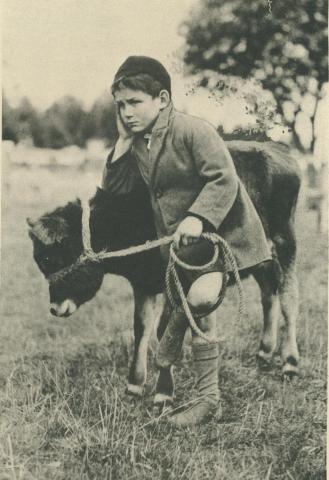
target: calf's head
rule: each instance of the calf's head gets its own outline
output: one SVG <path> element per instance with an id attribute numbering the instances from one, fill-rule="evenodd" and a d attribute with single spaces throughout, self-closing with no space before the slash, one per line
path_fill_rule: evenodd
<path id="1" fill-rule="evenodd" d="M 70 316 L 82 304 L 93 298 L 102 283 L 104 273 L 101 265 L 90 261 L 80 262 L 79 258 L 83 250 L 81 218 L 82 212 L 80 202 L 78 201 L 67 205 L 41 217 L 35 221 L 27 219 L 29 227 L 29 235 L 33 243 L 33 256 L 39 268 L 49 282 L 50 306 L 50 312 L 57 316 Z"/>

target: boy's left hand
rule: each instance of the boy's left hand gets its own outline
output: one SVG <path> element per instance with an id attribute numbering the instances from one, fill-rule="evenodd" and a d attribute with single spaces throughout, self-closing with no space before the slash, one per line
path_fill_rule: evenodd
<path id="1" fill-rule="evenodd" d="M 202 234 L 203 228 L 203 224 L 201 220 L 193 216 L 187 216 L 178 226 L 173 238 L 174 243 L 177 248 L 181 245 L 189 245 L 197 242 Z"/>

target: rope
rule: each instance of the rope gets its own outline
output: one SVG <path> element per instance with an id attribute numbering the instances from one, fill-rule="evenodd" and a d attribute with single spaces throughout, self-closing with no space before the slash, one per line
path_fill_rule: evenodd
<path id="1" fill-rule="evenodd" d="M 219 257 L 219 246 L 223 255 L 224 266 L 223 281 L 217 303 L 206 313 L 208 314 L 218 308 L 224 299 L 226 291 L 228 279 L 228 271 L 231 270 L 234 278 L 239 300 L 238 311 L 238 316 L 240 320 L 244 314 L 244 294 L 236 260 L 229 245 L 222 237 L 215 233 L 205 233 L 201 234 L 201 238 L 208 240 L 214 245 L 214 253 L 212 259 L 207 263 L 203 265 L 190 265 L 183 261 L 177 256 L 173 239 L 173 235 L 160 238 L 156 240 L 148 241 L 143 244 L 115 251 L 106 251 L 94 252 L 91 246 L 89 221 L 90 215 L 90 207 L 88 201 L 82 201 L 82 238 L 84 251 L 78 260 L 79 264 L 87 261 L 100 262 L 106 259 L 122 257 L 133 255 L 166 245 L 170 244 L 170 251 L 169 260 L 166 272 L 166 290 L 168 298 L 173 308 L 177 308 L 178 304 L 173 293 L 171 285 L 171 278 L 173 278 L 175 288 L 192 330 L 199 336 L 209 343 L 217 343 L 223 340 L 221 337 L 209 337 L 203 332 L 199 328 L 193 316 L 181 283 L 176 267 L 177 265 L 186 270 L 193 271 L 201 271 L 215 265 Z"/>
<path id="2" fill-rule="evenodd" d="M 232 270 L 238 292 L 239 303 L 238 310 L 239 319 L 243 318 L 244 310 L 244 294 L 235 258 L 229 246 L 225 240 L 216 233 L 203 233 L 201 237 L 211 242 L 214 246 L 214 253 L 213 257 L 206 265 L 198 266 L 190 265 L 178 258 L 175 251 L 174 243 L 172 242 L 170 246 L 170 254 L 168 266 L 166 272 L 166 291 L 170 302 L 173 308 L 177 308 L 178 305 L 173 295 L 170 283 L 171 276 L 173 278 L 176 290 L 179 296 L 184 312 L 188 319 L 190 326 L 195 333 L 207 342 L 211 344 L 223 341 L 223 337 L 208 337 L 198 326 L 194 318 L 202 315 L 192 314 L 191 309 L 186 297 L 176 269 L 176 264 L 185 269 L 191 271 L 198 271 L 215 265 L 218 259 L 219 253 L 219 245 L 221 246 L 224 263 L 224 268 L 223 281 L 217 302 L 205 313 L 208 314 L 217 309 L 224 300 L 228 281 L 228 270 Z"/>
<path id="3" fill-rule="evenodd" d="M 82 231 L 83 251 L 87 254 L 93 254 L 93 250 L 91 246 L 90 227 L 89 223 L 90 217 L 90 208 L 89 201 L 85 199 L 81 199 L 82 217 Z"/>

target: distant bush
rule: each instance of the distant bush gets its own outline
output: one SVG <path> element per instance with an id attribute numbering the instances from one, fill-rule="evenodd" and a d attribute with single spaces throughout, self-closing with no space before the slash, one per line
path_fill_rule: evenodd
<path id="1" fill-rule="evenodd" d="M 55 102 L 44 112 L 37 111 L 27 98 L 23 98 L 16 108 L 11 107 L 3 92 L 2 100 L 3 104 L 2 123 L 3 121 L 2 136 L 3 140 L 10 140 L 16 143 L 31 139 L 35 147 L 59 149 L 71 145 L 76 145 L 80 147 L 85 147 L 88 140 L 95 138 L 103 139 L 107 144 L 112 144 L 117 135 L 115 116 L 115 109 L 113 101 L 109 95 L 104 93 L 94 103 L 89 111 L 84 110 L 83 103 L 72 96 L 66 96 Z"/>

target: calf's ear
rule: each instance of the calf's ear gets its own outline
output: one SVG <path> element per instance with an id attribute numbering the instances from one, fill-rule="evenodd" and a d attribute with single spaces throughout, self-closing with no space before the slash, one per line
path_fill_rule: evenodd
<path id="1" fill-rule="evenodd" d="M 27 216 L 26 221 L 29 227 L 33 228 L 34 224 L 35 224 L 29 216 L 28 218 Z"/>
<path id="2" fill-rule="evenodd" d="M 28 222 L 29 226 L 31 227 L 29 231 L 29 235 L 33 240 L 33 237 L 38 239 L 40 241 L 45 245 L 51 245 L 56 242 L 60 243 L 68 235 L 67 230 L 67 226 L 66 221 L 62 218 L 58 217 L 58 218 L 47 219 L 39 220 L 35 222 Z"/>
<path id="3" fill-rule="evenodd" d="M 49 229 L 44 226 L 42 222 L 42 221 L 39 220 L 31 224 L 28 222 L 29 226 L 31 227 L 29 230 L 29 235 L 31 239 L 35 238 L 42 242 L 45 245 L 49 245 L 53 244 L 55 240 L 53 239 L 51 233 L 50 235 Z"/>
<path id="4" fill-rule="evenodd" d="M 36 236 L 33 231 L 34 227 L 36 223 L 37 222 L 33 221 L 30 217 L 27 217 L 26 220 L 27 224 L 30 228 L 28 230 L 28 234 L 32 241 L 33 240 L 37 237 Z"/>

